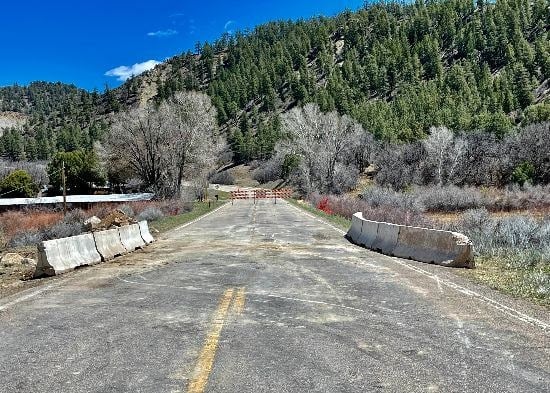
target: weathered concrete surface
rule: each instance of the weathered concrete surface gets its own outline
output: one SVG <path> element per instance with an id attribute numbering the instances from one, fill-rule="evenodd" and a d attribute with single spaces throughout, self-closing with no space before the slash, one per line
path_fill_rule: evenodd
<path id="1" fill-rule="evenodd" d="M 119 256 L 126 254 L 128 252 L 122 243 L 120 237 L 118 229 L 110 229 L 112 230 L 98 231 L 93 234 L 97 250 L 100 254 L 104 262 Z"/>
<path id="2" fill-rule="evenodd" d="M 118 228 L 120 238 L 123 246 L 130 252 L 142 247 L 146 244 L 141 235 L 140 228 L 138 224 L 131 224 L 133 225 L 128 225 Z"/>
<path id="3" fill-rule="evenodd" d="M 148 223 L 147 221 L 142 221 L 138 223 L 142 239 L 144 240 L 146 244 L 150 244 L 154 242 L 155 240 L 151 234 L 149 230 Z"/>
<path id="4" fill-rule="evenodd" d="M 144 249 L 107 263 L 46 280 L 46 285 L 0 301 L 0 392 L 186 392 L 225 290 L 244 288 L 244 304 L 231 303 L 220 334 L 205 392 L 362 392 L 518 392 L 548 392 L 550 381 L 550 352 L 546 325 L 550 326 L 548 311 L 508 297 L 461 278 L 465 271 L 384 256 L 351 244 L 333 229 L 283 203 L 239 201 L 194 224 L 170 233 Z"/>
<path id="5" fill-rule="evenodd" d="M 372 221 L 368 220 L 363 220 L 362 228 L 361 230 L 361 234 L 358 239 L 355 243 L 359 245 L 363 246 L 369 249 L 372 249 L 378 235 L 379 222 Z"/>
<path id="6" fill-rule="evenodd" d="M 387 255 L 450 267 L 460 267 L 471 268 L 475 267 L 472 242 L 465 236 L 458 233 L 377 222 L 364 219 L 361 212 L 353 215 L 351 227 L 346 237 L 356 244 Z"/>
<path id="7" fill-rule="evenodd" d="M 357 244 L 358 244 L 359 238 L 361 236 L 361 232 L 363 223 L 363 217 L 361 212 L 357 212 L 359 213 L 355 213 L 352 217 L 352 221 L 351 226 L 349 230 L 346 235 L 347 238 L 353 242 Z"/>
<path id="8" fill-rule="evenodd" d="M 38 245 L 39 256 L 35 272 L 35 277 L 47 276 L 51 276 L 67 272 L 82 266 L 92 265 L 101 262 L 101 257 L 96 248 L 94 238 L 92 234 L 85 234 L 68 238 L 45 241 Z"/>
<path id="9" fill-rule="evenodd" d="M 400 229 L 397 245 L 392 254 L 397 257 L 429 263 L 435 263 L 443 266 L 454 267 L 475 268 L 472 242 L 465 236 L 458 233 L 403 226 Z"/>
<path id="10" fill-rule="evenodd" d="M 394 250 L 397 245 L 400 227 L 401 226 L 389 223 L 383 223 L 378 223 L 377 234 L 376 238 L 372 244 L 371 249 L 382 252 L 384 254 L 392 256 Z"/>

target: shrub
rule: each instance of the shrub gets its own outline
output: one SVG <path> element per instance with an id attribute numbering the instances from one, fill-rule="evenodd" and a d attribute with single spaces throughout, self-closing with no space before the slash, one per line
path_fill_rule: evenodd
<path id="1" fill-rule="evenodd" d="M 533 183 L 534 176 L 536 171 L 534 165 L 529 162 L 523 162 L 515 168 L 512 174 L 512 181 L 518 184 L 523 185 L 526 183 Z"/>
<path id="2" fill-rule="evenodd" d="M 404 225 L 408 225 L 434 228 L 438 228 L 438 223 L 434 221 L 420 211 L 416 210 L 409 210 L 389 205 L 390 204 L 373 206 L 367 202 L 347 196 L 322 196 L 315 193 L 310 195 L 308 199 L 311 204 L 319 208 L 327 205 L 332 214 L 336 214 L 349 219 L 354 213 L 359 212 L 363 213 L 364 218 L 376 221 L 387 222 Z M 327 202 L 323 201 L 327 198 Z"/>
<path id="3" fill-rule="evenodd" d="M 41 231 L 43 240 L 49 240 L 65 238 L 79 235 L 83 233 L 83 225 L 78 222 L 67 222 L 64 221 L 57 223 L 51 227 Z"/>
<path id="4" fill-rule="evenodd" d="M 34 246 L 43 240 L 43 234 L 35 230 L 25 231 L 19 232 L 12 236 L 9 242 L 8 241 L 8 246 L 17 248 L 18 247 Z"/>
<path id="5" fill-rule="evenodd" d="M 79 209 L 75 209 L 68 211 L 66 215 L 63 218 L 63 222 L 67 223 L 68 224 L 73 224 L 84 225 L 84 221 L 88 218 L 86 213 L 83 210 Z"/>
<path id="6" fill-rule="evenodd" d="M 189 212 L 193 209 L 193 204 L 179 199 L 175 200 L 166 200 L 158 205 L 162 212 L 166 215 L 173 216 Z"/>
<path id="7" fill-rule="evenodd" d="M 455 186 L 438 187 L 434 186 L 432 187 L 417 187 L 413 189 L 414 198 L 419 206 L 422 206 L 423 210 L 434 212 L 455 212 L 478 208 L 486 206 L 487 202 L 484 196 L 477 188 L 471 187 L 462 188 Z"/>
<path id="8" fill-rule="evenodd" d="M 257 181 L 261 184 L 263 184 L 280 179 L 282 176 L 282 166 L 280 160 L 274 159 L 266 161 L 260 165 L 254 171 L 252 175 L 253 179 Z"/>
<path id="9" fill-rule="evenodd" d="M 215 184 L 228 185 L 232 185 L 236 182 L 232 174 L 228 171 L 224 171 L 216 173 L 210 177 L 210 182 Z"/>
<path id="10" fill-rule="evenodd" d="M 0 227 L 4 233 L 7 243 L 15 235 L 27 232 L 35 232 L 53 225 L 63 219 L 62 213 L 50 210 L 28 209 L 23 211 L 10 211 L 0 214 Z"/>
<path id="11" fill-rule="evenodd" d="M 130 217 L 134 217 L 135 215 L 134 209 L 130 205 L 126 204 L 119 206 L 118 210 L 125 214 L 126 216 Z"/>
<path id="12" fill-rule="evenodd" d="M 19 198 L 17 197 L 26 198 L 35 197 L 38 191 L 38 186 L 33 181 L 29 173 L 23 170 L 16 170 L 0 181 L 0 194 L 4 194 L 3 197 L 12 198 Z"/>
<path id="13" fill-rule="evenodd" d="M 386 207 L 393 207 L 409 211 L 421 212 L 424 209 L 413 194 L 401 192 L 397 192 L 389 188 L 385 188 L 374 186 L 370 186 L 365 189 L 361 195 L 362 201 L 371 208 Z"/>
<path id="14" fill-rule="evenodd" d="M 318 202 L 317 209 L 318 209 L 328 214 L 333 214 L 333 212 L 330 208 L 329 205 L 329 201 L 328 197 L 323 197 L 319 203 Z"/>
<path id="15" fill-rule="evenodd" d="M 149 222 L 157 220 L 163 217 L 164 217 L 164 213 L 159 208 L 155 207 L 148 207 L 137 215 L 136 220 L 141 221 L 145 220 Z"/>

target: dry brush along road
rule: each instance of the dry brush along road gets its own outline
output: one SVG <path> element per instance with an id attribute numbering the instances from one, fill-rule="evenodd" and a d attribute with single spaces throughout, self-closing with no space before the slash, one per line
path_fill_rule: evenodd
<path id="1" fill-rule="evenodd" d="M 0 301 L 0 392 L 442 392 L 548 392 L 550 388 L 550 321 L 546 311 L 466 281 L 450 269 L 387 257 L 355 246 L 344 240 L 342 232 L 285 203 L 240 201 L 226 206 L 199 221 L 173 231 L 148 248 L 103 265 L 82 269 Z"/>

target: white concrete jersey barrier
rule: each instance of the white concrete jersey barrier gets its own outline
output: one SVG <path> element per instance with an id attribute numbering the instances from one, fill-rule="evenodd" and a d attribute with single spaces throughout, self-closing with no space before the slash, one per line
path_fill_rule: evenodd
<path id="1" fill-rule="evenodd" d="M 402 226 L 394 224 L 381 222 L 378 225 L 377 236 L 373 243 L 371 248 L 376 251 L 380 252 L 387 255 L 393 255 L 394 250 L 397 245 L 400 228 Z"/>
<path id="2" fill-rule="evenodd" d="M 142 221 L 138 223 L 142 239 L 144 240 L 146 244 L 150 244 L 154 242 L 155 240 L 151 234 L 149 230 L 148 223 L 147 221 Z"/>
<path id="3" fill-rule="evenodd" d="M 58 275 L 73 270 L 77 267 L 91 265 L 112 259 L 118 256 L 126 254 L 153 242 L 154 238 L 150 234 L 147 222 L 145 221 L 139 223 L 114 229 L 65 238 L 42 242 L 38 247 L 39 256 L 34 276 L 37 277 Z"/>
<path id="4" fill-rule="evenodd" d="M 34 277 L 51 276 L 73 270 L 77 267 L 96 264 L 101 262 L 101 256 L 96 248 L 94 237 L 91 233 L 72 237 L 41 242 L 38 247 L 38 253 L 39 255 Z"/>
<path id="5" fill-rule="evenodd" d="M 118 229 L 109 229 L 111 230 L 99 231 L 93 234 L 96 246 L 97 249 L 101 256 L 103 261 L 107 261 L 119 256 L 126 254 L 128 251 L 124 246 L 121 241 Z"/>
<path id="6" fill-rule="evenodd" d="M 394 256 L 402 258 L 409 259 L 451 267 L 457 267 L 474 268 L 473 246 L 470 240 L 465 235 L 457 233 L 445 231 L 403 226 L 400 229 L 398 242 L 396 247 L 393 252 Z"/>
<path id="7" fill-rule="evenodd" d="M 363 220 L 362 228 L 361 233 L 358 240 L 358 244 L 367 248 L 372 249 L 375 242 L 377 238 L 379 229 L 379 222 L 372 221 L 368 220 Z"/>
<path id="8" fill-rule="evenodd" d="M 361 212 L 357 212 L 359 213 L 355 213 L 352 217 L 352 220 L 351 227 L 347 233 L 346 236 L 347 237 L 355 243 L 360 245 L 359 240 L 360 235 L 361 237 L 362 225 L 364 220 Z"/>
<path id="9" fill-rule="evenodd" d="M 371 249 L 373 244 L 375 241 L 377 236 L 379 223 L 377 222 L 364 219 L 361 212 L 357 212 L 352 217 L 352 223 L 351 227 L 346 236 L 350 239 L 356 244 L 367 247 L 367 248 Z"/>
<path id="10" fill-rule="evenodd" d="M 142 247 L 146 244 L 141 236 L 140 227 L 138 224 L 133 224 L 131 225 L 125 226 L 118 228 L 120 238 L 123 246 L 130 252 Z"/>
<path id="11" fill-rule="evenodd" d="M 467 237 L 459 233 L 406 226 L 366 220 L 362 217 L 362 213 L 355 213 L 352 219 L 352 224 L 347 236 L 352 242 L 387 255 L 445 266 L 471 268 L 475 267 L 472 243 Z"/>

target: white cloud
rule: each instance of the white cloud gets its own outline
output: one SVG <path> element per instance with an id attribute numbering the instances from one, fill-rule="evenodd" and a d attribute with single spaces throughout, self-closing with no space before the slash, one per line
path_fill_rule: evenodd
<path id="1" fill-rule="evenodd" d="M 117 77 L 117 80 L 121 81 L 125 81 L 132 76 L 136 76 L 155 67 L 157 65 L 161 63 L 155 60 L 149 60 L 142 63 L 138 63 L 131 66 L 120 66 L 110 70 L 105 73 L 106 76 L 113 77 Z"/>
<path id="2" fill-rule="evenodd" d="M 147 33 L 147 36 L 154 37 L 167 37 L 172 36 L 178 34 L 178 31 L 172 29 L 169 29 L 165 30 L 161 30 Z"/>

